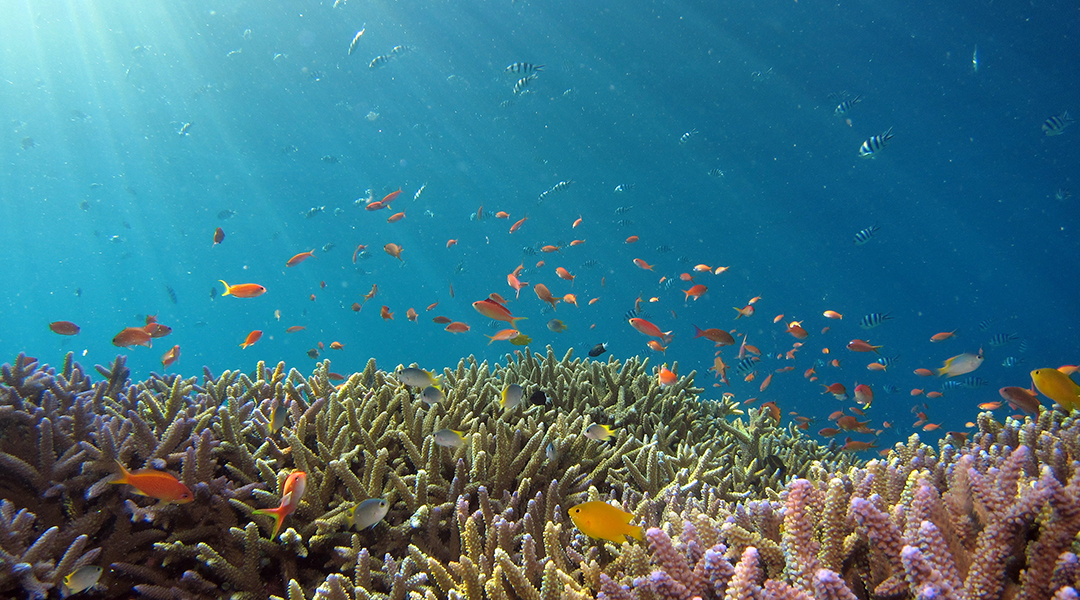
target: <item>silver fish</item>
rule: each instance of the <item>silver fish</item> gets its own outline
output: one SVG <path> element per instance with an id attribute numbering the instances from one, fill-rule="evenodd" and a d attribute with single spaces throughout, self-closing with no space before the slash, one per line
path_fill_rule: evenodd
<path id="1" fill-rule="evenodd" d="M 365 32 L 366 30 L 366 24 L 357 32 L 349 45 L 348 54 L 350 56 L 352 55 L 358 42 Z"/>
<path id="2" fill-rule="evenodd" d="M 379 498 L 375 498 L 366 500 L 348 509 L 346 513 L 349 526 L 361 530 L 372 527 L 382 520 L 386 515 L 389 509 L 389 504 L 385 499 Z"/>
<path id="3" fill-rule="evenodd" d="M 421 400 L 430 406 L 437 404 L 445 400 L 445 394 L 439 389 L 433 386 L 426 386 L 421 393 Z"/>
<path id="4" fill-rule="evenodd" d="M 462 446 L 465 442 L 465 432 L 448 429 L 443 429 L 433 433 L 433 439 L 437 445 L 445 447 L 457 447 Z"/>

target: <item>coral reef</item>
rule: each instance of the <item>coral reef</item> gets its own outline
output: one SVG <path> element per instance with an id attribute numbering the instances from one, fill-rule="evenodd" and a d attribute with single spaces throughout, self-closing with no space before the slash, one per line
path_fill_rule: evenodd
<path id="1" fill-rule="evenodd" d="M 95 371 L 104 378 L 94 383 L 69 354 L 58 371 L 23 355 L 0 370 L 0 594 L 45 599 L 65 576 L 87 563 L 108 567 L 98 596 L 164 598 L 449 600 L 593 598 L 654 600 L 772 598 L 1073 598 L 1080 570 L 1074 541 L 1080 529 L 1080 425 L 1071 416 L 1047 410 L 1024 421 L 994 422 L 990 414 L 979 415 L 979 430 L 962 446 L 929 447 L 914 436 L 883 459 L 860 465 L 851 454 L 817 445 L 793 426 L 781 427 L 768 413 L 703 398 L 691 375 L 662 390 L 643 359 L 601 362 L 556 357 L 549 347 L 545 355 L 518 351 L 498 366 L 467 359 L 442 373 L 446 400 L 432 407 L 373 361 L 335 386 L 326 361 L 307 377 L 282 365 L 194 378 L 155 374 L 133 383 L 122 358 Z M 612 501 L 647 529 L 645 542 L 614 543 L 584 537 L 567 518 L 566 508 L 588 500 Z M 110 483 L 117 463 L 174 472 L 196 497 L 188 504 L 154 504 Z M 306 495 L 272 540 L 272 519 L 252 512 L 279 505 L 282 482 L 295 469 L 307 473 Z M 390 508 L 385 520 L 363 531 L 349 530 L 348 509 L 369 498 L 385 498 Z M 546 394 L 503 411 L 498 392 L 509 382 Z M 432 434 L 449 428 L 464 432 L 465 445 L 443 448 Z M 616 434 L 603 443 L 583 435 L 594 422 L 609 425 Z M 284 426 L 275 431 L 271 417 L 279 406 L 288 409 Z"/>

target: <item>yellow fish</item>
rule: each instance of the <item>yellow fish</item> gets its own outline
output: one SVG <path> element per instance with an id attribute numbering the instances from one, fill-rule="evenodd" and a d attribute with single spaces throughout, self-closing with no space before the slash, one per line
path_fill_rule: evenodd
<path id="1" fill-rule="evenodd" d="M 518 346 L 525 346 L 531 343 L 532 339 L 529 335 L 521 334 L 511 339 L 510 340 L 511 344 Z"/>
<path id="2" fill-rule="evenodd" d="M 638 540 L 643 540 L 642 527 L 629 524 L 634 515 L 601 501 L 593 501 L 577 505 L 569 509 L 569 516 L 577 528 L 587 536 L 606 540 L 619 544 L 626 541 L 625 536 L 629 535 Z"/>
<path id="3" fill-rule="evenodd" d="M 1048 368 L 1032 370 L 1030 374 L 1036 388 L 1044 395 L 1055 401 L 1066 410 L 1072 410 L 1080 407 L 1080 386 L 1067 375 L 1056 369 Z"/>

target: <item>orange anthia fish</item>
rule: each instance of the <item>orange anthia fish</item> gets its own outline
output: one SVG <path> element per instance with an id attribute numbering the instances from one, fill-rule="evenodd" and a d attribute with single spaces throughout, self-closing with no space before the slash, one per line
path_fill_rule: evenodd
<path id="1" fill-rule="evenodd" d="M 519 229 L 528 219 L 526 215 L 525 217 L 514 223 L 510 228 L 509 233 L 513 233 Z"/>
<path id="2" fill-rule="evenodd" d="M 521 334 L 517 329 L 502 329 L 493 336 L 488 336 L 490 341 L 488 345 L 496 341 L 504 341 L 512 339 Z"/>
<path id="3" fill-rule="evenodd" d="M 536 284 L 533 288 L 539 299 L 550 304 L 553 310 L 556 310 L 556 305 L 560 300 L 559 298 L 555 298 L 545 284 Z"/>
<path id="4" fill-rule="evenodd" d="M 307 327 L 303 326 L 295 325 L 297 326 L 291 326 L 286 329 L 286 333 L 292 333 L 304 330 Z"/>
<path id="5" fill-rule="evenodd" d="M 676 374 L 667 368 L 665 363 L 658 372 L 658 382 L 661 388 L 665 388 L 674 385 L 678 379 Z"/>
<path id="6" fill-rule="evenodd" d="M 402 212 L 396 213 L 387 218 L 387 223 L 392 223 L 397 222 L 405 218 L 406 214 L 403 210 Z"/>
<path id="7" fill-rule="evenodd" d="M 596 297 L 589 300 L 588 305 L 592 305 L 599 301 L 601 299 L 598 297 Z"/>
<path id="8" fill-rule="evenodd" d="M 708 288 L 702 284 L 698 284 L 693 286 L 687 290 L 683 290 L 685 295 L 684 302 L 688 301 L 691 296 L 697 301 L 703 294 L 707 292 Z"/>
<path id="9" fill-rule="evenodd" d="M 633 259 L 633 263 L 640 268 L 646 270 L 653 270 L 653 266 L 648 264 L 647 262 L 638 258 Z"/>
<path id="10" fill-rule="evenodd" d="M 576 307 L 578 306 L 577 301 L 576 295 L 571 293 L 563 295 L 562 301 L 567 304 L 571 304 Z"/>
<path id="11" fill-rule="evenodd" d="M 576 228 L 578 226 L 582 223 L 582 218 L 579 214 L 578 220 L 577 218 L 573 223 L 572 228 Z"/>
<path id="12" fill-rule="evenodd" d="M 249 283 L 233 285 L 229 285 L 223 280 L 219 280 L 226 288 L 222 295 L 223 296 L 231 295 L 238 298 L 252 298 L 263 295 L 267 290 L 264 286 L 257 284 Z"/>
<path id="13" fill-rule="evenodd" d="M 769 386 L 771 382 L 773 374 L 771 372 L 763 381 L 759 389 L 759 392 L 764 392 Z M 775 420 L 779 421 L 779 417 Z"/>
<path id="14" fill-rule="evenodd" d="M 384 206 L 388 206 L 392 202 L 400 195 L 402 191 L 399 186 L 399 189 L 386 195 L 380 202 Z"/>
<path id="15" fill-rule="evenodd" d="M 739 314 L 734 318 L 737 320 L 743 317 L 749 317 L 753 315 L 755 311 L 754 307 L 749 304 L 743 308 L 733 307 Z"/>
<path id="16" fill-rule="evenodd" d="M 330 349 L 333 349 L 338 350 L 343 349 L 344 345 L 339 342 L 335 341 L 334 341 L 329 345 Z"/>
<path id="17" fill-rule="evenodd" d="M 644 319 L 638 318 L 632 318 L 628 320 L 632 327 L 641 333 L 648 336 L 660 338 L 664 344 L 669 344 L 672 338 L 672 331 L 663 332 L 654 324 Z"/>
<path id="18" fill-rule="evenodd" d="M 357 260 L 359 254 L 366 249 L 366 245 L 360 243 L 355 250 L 352 259 L 353 264 L 355 264 Z"/>
<path id="19" fill-rule="evenodd" d="M 541 247 L 541 251 L 545 253 L 559 252 L 561 255 L 561 246 L 555 245 L 546 245 Z"/>
<path id="20" fill-rule="evenodd" d="M 956 330 L 949 332 L 943 332 L 935 334 L 930 338 L 930 342 L 940 342 L 951 338 L 955 336 Z"/>
<path id="21" fill-rule="evenodd" d="M 572 285 L 575 278 L 568 270 L 563 267 L 556 267 L 556 273 L 561 279 L 571 281 Z"/>
<path id="22" fill-rule="evenodd" d="M 115 346 L 122 347 L 143 346 L 148 347 L 152 347 L 152 336 L 141 327 L 128 327 L 123 330 L 114 337 L 112 342 Z"/>
<path id="23" fill-rule="evenodd" d="M 585 239 L 576 239 L 571 241 L 569 245 L 572 247 L 575 246 L 581 245 L 585 243 Z"/>
<path id="24" fill-rule="evenodd" d="M 507 212 L 503 211 L 498 211 L 495 216 L 499 219 L 508 219 L 510 215 Z"/>
<path id="25" fill-rule="evenodd" d="M 172 474 L 151 469 L 145 469 L 129 472 L 122 463 L 116 461 L 120 469 L 120 477 L 108 483 L 113 484 L 124 484 L 133 486 L 139 495 L 144 495 L 159 500 L 159 504 L 175 503 L 179 504 L 191 502 L 194 498 L 192 492 Z"/>
<path id="26" fill-rule="evenodd" d="M 414 308 L 410 307 L 407 311 L 407 320 L 414 322 L 417 320 L 418 314 Z"/>
<path id="27" fill-rule="evenodd" d="M 239 346 L 244 349 L 256 342 L 261 338 L 262 334 L 262 330 L 252 330 L 247 336 L 244 342 Z"/>
<path id="28" fill-rule="evenodd" d="M 694 338 L 703 337 L 722 346 L 729 345 L 734 345 L 735 341 L 733 337 L 729 332 L 720 329 L 712 328 L 702 330 L 694 324 L 695 332 Z"/>
<path id="29" fill-rule="evenodd" d="M 288 260 L 286 264 L 287 267 L 292 267 L 296 265 L 313 256 L 314 248 L 310 251 L 299 253 L 295 255 Z"/>
<path id="30" fill-rule="evenodd" d="M 306 473 L 302 471 L 294 471 L 286 480 L 283 487 L 281 500 L 279 506 L 273 509 L 257 509 L 251 514 L 264 515 L 272 515 L 276 522 L 270 539 L 276 538 L 285 517 L 296 511 L 306 490 Z"/>
<path id="31" fill-rule="evenodd" d="M 505 306 L 509 302 L 500 295 L 500 294 L 493 292 L 489 295 L 489 299 L 494 301 Z"/>
<path id="32" fill-rule="evenodd" d="M 468 332 L 470 329 L 469 325 L 462 322 L 451 322 L 446 326 L 445 330 L 456 334 L 457 333 Z"/>
<path id="33" fill-rule="evenodd" d="M 631 244 L 635 243 L 639 240 L 639 236 L 635 235 L 630 236 L 625 239 L 624 243 L 627 244 Z"/>
<path id="34" fill-rule="evenodd" d="M 390 311 L 388 306 L 382 305 L 380 313 L 381 317 L 385 320 L 393 320 L 393 315 L 394 313 Z"/>
<path id="35" fill-rule="evenodd" d="M 439 324 L 448 324 L 452 322 L 448 317 L 442 316 L 441 315 L 433 318 L 433 322 Z"/>
<path id="36" fill-rule="evenodd" d="M 161 359 L 163 369 L 166 369 L 178 360 L 180 356 L 180 349 L 179 345 L 174 345 L 171 349 L 164 354 Z"/>
<path id="37" fill-rule="evenodd" d="M 847 344 L 847 348 L 852 351 L 859 352 L 874 352 L 879 354 L 878 350 L 883 346 L 874 346 L 866 341 L 858 339 L 853 339 Z"/>
<path id="38" fill-rule="evenodd" d="M 457 244 L 459 240 L 453 239 L 449 239 L 446 244 L 446 248 L 448 249 Z"/>
<path id="39" fill-rule="evenodd" d="M 646 345 L 651 349 L 657 352 L 666 353 L 667 347 L 662 345 L 659 341 L 655 340 L 649 340 Z"/>
<path id="40" fill-rule="evenodd" d="M 74 323 L 67 321 L 57 321 L 49 324 L 49 328 L 55 333 L 62 335 L 75 335 L 79 333 L 80 327 Z"/>
<path id="41" fill-rule="evenodd" d="M 388 254 L 394 257 L 403 262 L 400 255 L 403 250 L 402 247 L 394 243 L 387 243 L 384 247 L 384 251 Z"/>
<path id="42" fill-rule="evenodd" d="M 789 333 L 794 337 L 801 340 L 808 337 L 808 332 L 801 326 L 801 322 L 796 321 L 792 321 L 788 326 L 786 330 Z"/>
<path id="43" fill-rule="evenodd" d="M 380 210 L 387 207 L 380 201 L 374 201 L 369 203 L 365 206 L 365 210 L 370 211 Z"/>
<path id="44" fill-rule="evenodd" d="M 520 298 L 520 289 L 529 285 L 529 282 L 524 282 L 520 281 L 514 273 L 507 274 L 507 280 L 508 284 L 511 288 L 515 290 L 516 294 L 516 298 Z"/>
<path id="45" fill-rule="evenodd" d="M 830 310 L 826 310 L 823 314 L 826 318 L 833 319 L 841 319 L 844 317 L 840 313 Z"/>
<path id="46" fill-rule="evenodd" d="M 503 305 L 489 298 L 479 301 L 474 302 L 472 305 L 475 310 L 484 316 L 497 321 L 504 321 L 510 323 L 512 327 L 516 328 L 516 321 L 526 319 L 528 317 L 513 317 L 509 310 Z"/>
<path id="47" fill-rule="evenodd" d="M 434 309 L 439 303 L 438 301 L 437 301 L 426 307 L 426 311 L 430 311 Z"/>

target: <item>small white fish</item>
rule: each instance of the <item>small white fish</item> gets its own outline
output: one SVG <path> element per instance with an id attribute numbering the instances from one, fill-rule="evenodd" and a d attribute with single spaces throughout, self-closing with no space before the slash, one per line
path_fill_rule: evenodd
<path id="1" fill-rule="evenodd" d="M 510 410 L 519 405 L 523 396 L 524 390 L 519 384 L 510 384 L 503 388 L 501 395 L 500 404 L 505 410 Z"/>
<path id="2" fill-rule="evenodd" d="M 950 358 L 945 361 L 943 366 L 937 370 L 938 376 L 954 377 L 972 372 L 980 367 L 984 360 L 982 349 L 977 354 L 967 353 L 961 354 Z"/>
<path id="3" fill-rule="evenodd" d="M 426 386 L 421 394 L 421 400 L 430 406 L 438 404 L 445 400 L 445 394 L 439 389 L 433 386 Z"/>
<path id="4" fill-rule="evenodd" d="M 80 568 L 63 578 L 63 587 L 61 596 L 65 597 L 76 594 L 96 586 L 103 573 L 103 568 L 95 565 L 87 565 Z"/>
<path id="5" fill-rule="evenodd" d="M 430 386 L 437 388 L 441 388 L 441 384 L 438 378 L 433 373 L 417 368 L 411 367 L 407 368 L 399 366 L 395 374 L 399 381 L 409 386 L 423 388 Z"/>
<path id="6" fill-rule="evenodd" d="M 458 447 L 464 444 L 466 440 L 464 436 L 466 432 L 449 429 L 443 429 L 433 433 L 434 440 L 437 445 L 445 447 Z"/>
<path id="7" fill-rule="evenodd" d="M 585 436 L 590 439 L 598 441 L 605 441 L 614 435 L 613 431 L 609 426 L 601 424 L 592 424 L 586 429 Z"/>
<path id="8" fill-rule="evenodd" d="M 361 30 L 356 33 L 349 46 L 348 54 L 350 57 L 353 53 L 358 42 L 365 32 L 366 30 L 366 25 L 365 23 Z"/>
<path id="9" fill-rule="evenodd" d="M 549 442 L 545 449 L 545 455 L 549 463 L 550 462 L 556 462 L 559 456 L 556 448 L 553 442 Z"/>
<path id="10" fill-rule="evenodd" d="M 346 511 L 347 519 L 349 526 L 361 530 L 372 527 L 382 520 L 388 512 L 389 508 L 389 504 L 385 499 L 379 498 L 366 500 L 352 507 Z"/>

